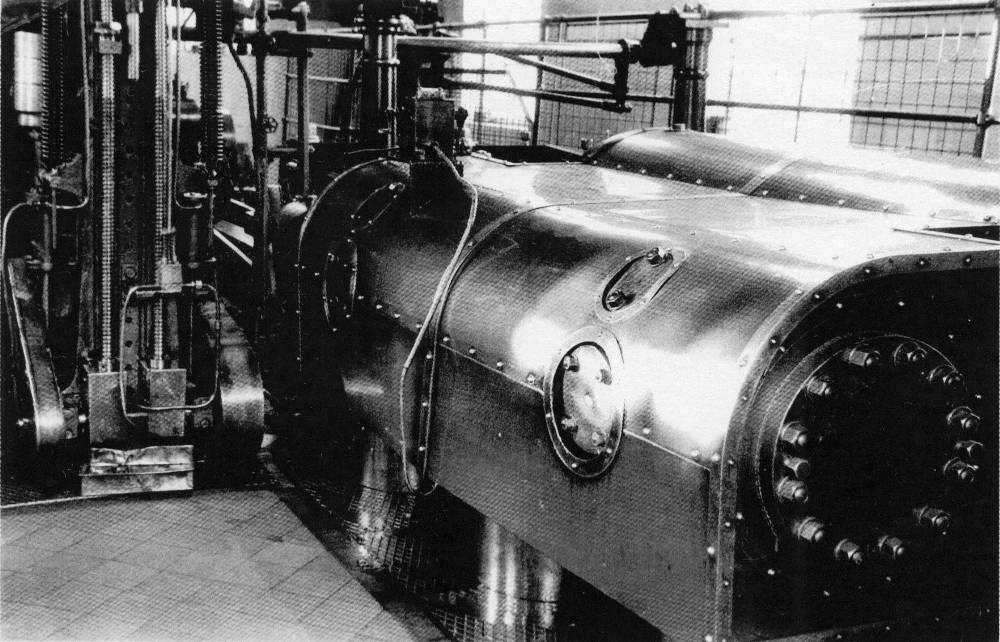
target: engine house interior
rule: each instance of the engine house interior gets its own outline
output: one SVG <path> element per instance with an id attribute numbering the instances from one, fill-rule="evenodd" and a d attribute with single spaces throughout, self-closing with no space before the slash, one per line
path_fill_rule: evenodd
<path id="1" fill-rule="evenodd" d="M 0 284 L 1 520 L 35 519 L 32 533 L 3 542 L 18 551 L 46 529 L 37 515 L 67 501 L 85 511 L 272 488 L 292 511 L 334 524 L 326 544 L 385 603 L 406 603 L 430 624 L 406 629 L 413 640 L 997 640 L 1000 315 L 1000 137 L 996 119 L 1000 7 L 995 0 L 742 7 L 603 2 L 438 0 L 11 0 L 3 5 Z M 34 607 L 20 588 L 31 569 L 3 567 L 4 610 L 14 619 Z M 357 639 L 341 632 L 316 627 L 321 639 Z"/>

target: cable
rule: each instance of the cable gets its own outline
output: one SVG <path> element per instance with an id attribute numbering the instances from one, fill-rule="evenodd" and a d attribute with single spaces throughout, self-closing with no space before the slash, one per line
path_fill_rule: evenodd
<path id="1" fill-rule="evenodd" d="M 232 43 L 228 43 L 228 49 L 236 65 L 243 77 L 246 89 L 249 110 L 249 119 L 253 140 L 256 141 L 259 133 L 259 125 L 256 120 L 254 98 L 252 85 L 250 77 L 236 51 Z M 256 163 L 256 149 L 253 154 L 255 163 Z"/>
<path id="2" fill-rule="evenodd" d="M 418 352 L 420 352 L 429 327 L 433 326 L 432 345 L 430 349 L 431 363 L 430 386 L 433 386 L 436 364 L 436 352 L 444 303 L 450 290 L 458 265 L 475 223 L 478 207 L 478 190 L 460 175 L 452 162 L 435 144 L 431 149 L 437 154 L 440 160 L 448 165 L 454 177 L 463 187 L 470 200 L 470 205 L 465 228 L 452 257 L 439 280 L 430 306 L 401 371 L 399 382 L 399 422 L 401 442 L 401 453 L 405 483 L 411 491 L 420 493 L 419 489 L 412 486 L 406 473 L 409 467 L 406 439 L 406 412 L 405 385 L 407 374 Z M 424 455 L 421 471 L 421 480 L 426 477 L 428 458 L 426 454 L 426 444 L 429 437 L 430 423 L 430 415 L 433 405 L 429 399 L 428 412 L 424 437 Z"/>

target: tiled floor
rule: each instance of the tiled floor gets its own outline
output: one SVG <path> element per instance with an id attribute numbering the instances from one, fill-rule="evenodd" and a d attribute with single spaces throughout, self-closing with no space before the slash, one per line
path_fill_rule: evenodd
<path id="1" fill-rule="evenodd" d="M 90 501 L 44 507 L 5 509 L 0 515 L 0 637 L 4 640 L 37 639 L 70 640 L 312 640 L 404 641 L 416 639 L 407 628 L 382 608 L 271 491 L 201 492 L 186 498 Z"/>

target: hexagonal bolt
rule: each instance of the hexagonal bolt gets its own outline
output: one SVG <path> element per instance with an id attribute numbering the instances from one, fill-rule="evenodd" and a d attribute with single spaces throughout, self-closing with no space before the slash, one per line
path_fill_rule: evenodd
<path id="1" fill-rule="evenodd" d="M 673 259 L 671 248 L 655 247 L 648 251 L 645 256 L 647 262 L 651 265 L 660 265 Z"/>
<path id="2" fill-rule="evenodd" d="M 804 480 L 811 474 L 811 465 L 809 461 L 802 458 L 789 455 L 782 455 L 781 459 L 783 467 L 791 472 L 794 477 L 799 480 Z"/>
<path id="3" fill-rule="evenodd" d="M 826 525 L 816 518 L 810 516 L 792 522 L 791 529 L 794 537 L 798 540 L 811 545 L 818 545 L 826 538 L 828 533 Z"/>
<path id="4" fill-rule="evenodd" d="M 951 515 L 944 511 L 930 506 L 924 506 L 913 509 L 913 515 L 918 525 L 929 527 L 942 532 L 951 526 Z"/>
<path id="5" fill-rule="evenodd" d="M 905 543 L 897 537 L 889 535 L 884 535 L 877 541 L 877 550 L 879 554 L 890 560 L 897 560 L 903 557 L 906 551 Z"/>
<path id="6" fill-rule="evenodd" d="M 571 354 L 568 354 L 563 357 L 562 364 L 563 370 L 570 372 L 574 372 L 579 370 L 579 361 L 576 356 Z"/>
<path id="7" fill-rule="evenodd" d="M 775 485 L 775 493 L 782 500 L 795 503 L 803 503 L 807 501 L 809 497 L 809 493 L 807 485 L 801 481 L 796 480 L 788 477 L 782 477 Z"/>
<path id="8" fill-rule="evenodd" d="M 970 440 L 963 440 L 957 442 L 954 447 L 954 451 L 963 461 L 972 462 L 977 461 L 981 456 L 984 450 L 984 445 L 978 441 Z"/>
<path id="9" fill-rule="evenodd" d="M 846 350 L 842 353 L 842 358 L 845 363 L 864 369 L 874 369 L 879 367 L 882 363 L 882 358 L 880 353 L 876 350 L 854 347 Z"/>
<path id="10" fill-rule="evenodd" d="M 821 375 L 812 377 L 805 383 L 804 390 L 811 398 L 824 401 L 832 399 L 835 395 L 835 389 L 828 376 Z"/>
<path id="11" fill-rule="evenodd" d="M 893 352 L 893 365 L 898 368 L 905 369 L 919 369 L 926 361 L 928 355 L 926 351 L 916 343 L 911 341 L 900 343 Z"/>
<path id="12" fill-rule="evenodd" d="M 834 553 L 835 559 L 857 565 L 861 565 L 864 561 L 864 554 L 861 546 L 849 539 L 846 538 L 839 541 L 834 549 Z"/>
<path id="13" fill-rule="evenodd" d="M 947 479 L 949 479 L 963 483 L 971 483 L 975 481 L 976 469 L 972 466 L 958 458 L 953 458 L 946 463 L 942 469 L 943 476 Z"/>
<path id="14" fill-rule="evenodd" d="M 620 289 L 615 289 L 608 293 L 605 298 L 605 305 L 609 310 L 613 310 L 621 308 L 627 305 L 632 298 Z"/>
<path id="15" fill-rule="evenodd" d="M 926 377 L 929 383 L 939 389 L 949 394 L 957 395 L 964 393 L 965 385 L 964 376 L 953 367 L 949 365 L 940 365 L 931 370 Z"/>
<path id="16" fill-rule="evenodd" d="M 779 433 L 779 440 L 783 443 L 795 449 L 805 450 L 809 447 L 811 441 L 809 432 L 801 422 L 794 421 L 786 424 L 782 427 Z"/>
<path id="17" fill-rule="evenodd" d="M 960 430 L 964 434 L 973 434 L 977 432 L 981 424 L 981 419 L 968 406 L 959 406 L 952 410 L 947 417 L 947 422 L 950 427 Z"/>

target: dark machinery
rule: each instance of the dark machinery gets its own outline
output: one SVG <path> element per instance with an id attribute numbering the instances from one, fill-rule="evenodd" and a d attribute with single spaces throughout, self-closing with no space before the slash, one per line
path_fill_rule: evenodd
<path id="1" fill-rule="evenodd" d="M 100 236 L 103 252 L 80 255 L 81 310 L 96 290 L 101 311 L 80 389 L 35 375 L 55 371 L 46 360 L 44 308 L 28 273 L 46 270 L 16 257 L 4 262 L 16 361 L 18 399 L 31 399 L 37 443 L 63 440 L 67 389 L 89 408 L 89 444 L 183 448 L 206 437 L 226 456 L 247 452 L 263 427 L 263 387 L 248 340 L 218 298 L 228 285 L 269 358 L 278 419 L 351 415 L 338 430 L 375 429 L 401 461 L 401 482 L 414 494 L 443 487 L 532 548 L 516 557 L 550 579 L 563 567 L 657 627 L 665 639 L 706 640 L 996 637 L 997 556 L 998 180 L 983 166 L 858 157 L 803 156 L 749 147 L 693 131 L 703 128 L 705 52 L 713 25 L 698 11 L 656 17 L 641 42 L 576 45 L 488 43 L 404 33 L 404 15 L 420 16 L 429 3 L 366 2 L 355 32 L 311 32 L 301 4 L 297 31 L 266 33 L 267 7 L 256 10 L 258 33 L 241 36 L 258 57 L 254 215 L 236 217 L 225 203 L 240 190 L 222 158 L 221 113 L 212 93 L 227 19 L 206 12 L 202 30 L 202 157 L 176 207 L 184 216 L 176 249 L 159 217 L 132 282 L 103 273 L 114 239 Z M 569 94 L 543 96 L 613 110 L 627 110 L 627 69 L 631 63 L 673 65 L 679 85 L 674 127 L 617 135 L 585 154 L 542 148 L 465 150 L 456 130 L 456 111 L 440 56 L 461 51 L 499 53 L 593 85 L 599 81 L 525 56 L 612 56 L 618 72 L 605 100 Z M 304 84 L 300 82 L 298 146 L 284 167 L 299 174 L 283 196 L 268 185 L 263 72 L 266 55 L 294 56 L 307 75 L 309 50 L 320 47 L 363 51 L 358 128 L 333 146 L 310 146 Z M 244 254 L 216 277 L 213 238 Z M 59 198 L 37 188 L 28 207 L 40 216 L 58 208 Z M 129 211 L 110 183 L 94 200 Z M 97 53 L 114 57 L 115 29 L 107 27 Z M 250 269 L 253 287 L 242 299 L 232 285 Z M 97 231 L 114 221 L 94 215 Z M 334 168 L 332 180 L 310 170 Z M 540 594 L 559 589 L 539 580 Z M 94 173 L 105 181 L 115 166 Z"/>

